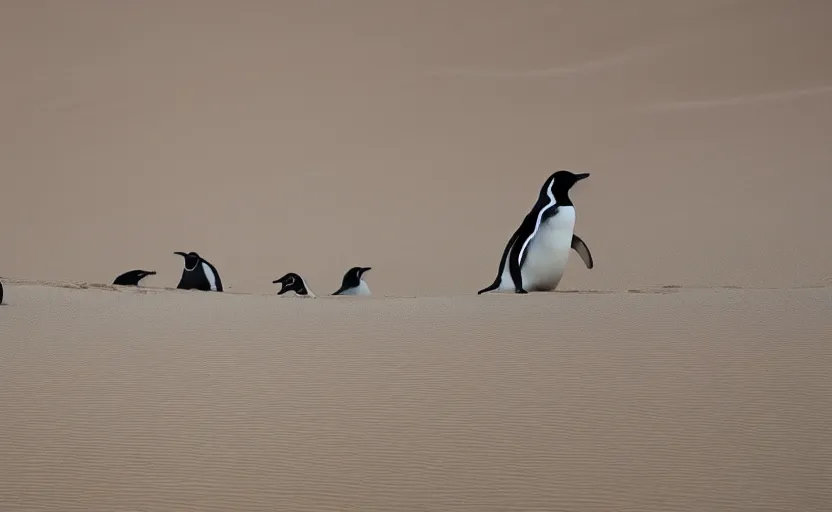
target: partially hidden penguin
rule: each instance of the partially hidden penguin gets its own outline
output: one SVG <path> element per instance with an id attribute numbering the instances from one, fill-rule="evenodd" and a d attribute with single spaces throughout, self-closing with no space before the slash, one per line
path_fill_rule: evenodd
<path id="1" fill-rule="evenodd" d="M 138 286 L 139 282 L 146 277 L 152 275 L 156 275 L 156 271 L 136 270 L 131 270 L 120 275 L 114 280 L 113 285 Z"/>
<path id="2" fill-rule="evenodd" d="M 293 292 L 300 297 L 304 297 L 315 298 L 315 296 L 309 288 L 304 279 L 299 275 L 295 273 L 287 273 L 282 277 L 273 281 L 273 284 L 281 283 L 281 288 L 277 293 L 277 295 L 282 295 L 289 292 Z"/>
<path id="3" fill-rule="evenodd" d="M 563 276 L 570 252 L 573 248 L 582 259 L 588 269 L 592 269 L 594 265 L 590 250 L 581 238 L 574 234 L 576 215 L 575 208 L 568 194 L 574 184 L 589 177 L 589 173 L 575 174 L 566 170 L 560 170 L 550 175 L 541 188 L 537 201 L 508 241 L 501 258 L 496 279 L 490 286 L 478 291 L 478 295 L 492 291 L 524 294 L 530 291 L 552 291 L 557 287 Z"/>
<path id="4" fill-rule="evenodd" d="M 354 295 L 367 296 L 372 294 L 367 284 L 362 278 L 363 274 L 372 269 L 369 267 L 351 267 L 345 274 L 342 280 L 342 286 L 332 295 Z"/>
<path id="5" fill-rule="evenodd" d="M 222 292 L 223 288 L 219 273 L 213 265 L 195 252 L 174 252 L 174 254 L 184 257 L 184 269 L 179 283 L 177 288 L 188 290 L 193 289 L 197 290 Z"/>

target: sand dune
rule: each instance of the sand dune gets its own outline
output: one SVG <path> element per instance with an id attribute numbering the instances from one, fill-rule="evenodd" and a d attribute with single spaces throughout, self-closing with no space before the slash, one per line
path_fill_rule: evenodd
<path id="1" fill-rule="evenodd" d="M 278 1 L 146 0 L 141 2 L 5 0 L 0 7 L 0 278 L 6 288 L 0 317 L 0 512 L 342 511 L 825 512 L 832 501 L 831 373 L 832 237 L 826 236 L 832 214 L 831 2 L 818 0 L 566 0 Z M 492 282 L 504 243 L 531 206 L 544 179 L 559 168 L 592 174 L 573 190 L 578 232 L 592 250 L 596 266 L 589 271 L 573 256 L 559 293 L 476 297 L 474 292 Z M 224 294 L 173 291 L 183 267 L 175 251 L 197 251 L 219 268 Z M 349 266 L 370 266 L 371 298 L 329 298 Z M 277 298 L 272 280 L 290 271 L 303 275 L 319 299 Z M 135 290 L 108 285 L 118 274 L 136 268 L 158 271 Z"/>
<path id="2" fill-rule="evenodd" d="M 0 483 L 0 508 L 10 511 L 169 510 L 363 510 L 524 511 L 825 510 L 832 499 L 832 435 L 827 427 L 832 404 L 831 289 L 755 290 L 725 289 L 661 289 L 632 292 L 566 293 L 474 297 L 300 300 L 265 296 L 151 290 L 146 293 L 13 283 L 1 310 L 6 339 L 0 350 L 0 453 L 4 453 Z"/>

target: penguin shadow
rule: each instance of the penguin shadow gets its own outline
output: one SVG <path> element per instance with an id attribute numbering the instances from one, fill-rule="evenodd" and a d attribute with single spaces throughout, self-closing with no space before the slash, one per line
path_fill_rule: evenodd
<path id="1" fill-rule="evenodd" d="M 629 289 L 628 288 L 627 293 L 634 294 L 658 294 L 662 295 L 667 294 L 677 293 L 682 290 L 683 286 L 674 284 L 672 285 L 663 285 L 658 288 L 651 288 Z"/>

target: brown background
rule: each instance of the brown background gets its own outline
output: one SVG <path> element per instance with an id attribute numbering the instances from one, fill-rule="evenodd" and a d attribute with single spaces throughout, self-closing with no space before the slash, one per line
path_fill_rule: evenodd
<path id="1" fill-rule="evenodd" d="M 272 280 L 290 270 L 304 274 L 318 293 L 335 291 L 345 269 L 356 264 L 375 267 L 368 279 L 375 293 L 390 295 L 469 294 L 492 281 L 506 239 L 533 202 L 542 180 L 560 167 L 593 174 L 572 193 L 580 212 L 576 229 L 595 253 L 597 268 L 589 272 L 573 257 L 562 288 L 615 289 L 658 284 L 780 286 L 829 284 L 830 237 L 824 235 L 830 216 L 832 101 L 830 2 L 803 0 L 455 1 L 245 2 L 7 0 L 0 6 L 0 138 L 2 275 L 21 278 L 107 282 L 132 267 L 159 271 L 146 285 L 175 286 L 183 262 L 170 252 L 197 250 L 216 265 L 230 291 L 273 293 Z"/>

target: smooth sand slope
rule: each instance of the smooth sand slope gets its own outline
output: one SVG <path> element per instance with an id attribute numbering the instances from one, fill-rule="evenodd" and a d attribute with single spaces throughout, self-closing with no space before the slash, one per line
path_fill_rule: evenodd
<path id="1" fill-rule="evenodd" d="M 0 349 L 0 510 L 23 511 L 374 511 L 823 511 L 832 500 L 832 433 L 828 428 L 832 406 L 831 289 L 759 290 L 713 289 L 601 293 L 399 299 L 288 299 L 266 296 L 167 291 L 136 292 L 10 284 L 8 305 L 0 307 L 5 337 Z"/>

